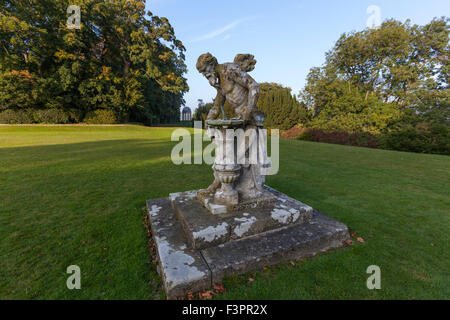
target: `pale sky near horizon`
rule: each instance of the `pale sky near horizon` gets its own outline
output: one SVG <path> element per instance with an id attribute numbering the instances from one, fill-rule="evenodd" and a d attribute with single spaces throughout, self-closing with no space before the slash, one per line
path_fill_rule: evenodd
<path id="1" fill-rule="evenodd" d="M 185 95 L 186 105 L 193 110 L 197 107 L 197 98 L 210 103 L 217 93 L 195 68 L 196 60 L 201 53 L 209 52 L 216 56 L 219 63 L 232 62 L 237 53 L 252 53 L 258 61 L 255 70 L 250 73 L 257 82 L 275 82 L 291 88 L 294 94 L 298 94 L 305 84 L 307 74 L 312 67 L 321 66 L 325 60 L 325 53 L 329 51 L 342 33 L 354 30 L 359 31 L 366 28 L 368 19 L 372 15 L 366 11 L 372 5 L 379 6 L 382 20 L 393 18 L 402 21 L 410 19 L 412 24 L 426 25 L 435 17 L 450 16 L 450 0 L 280 0 L 276 1 L 264 0 L 147 0 L 147 8 L 155 15 L 168 18 L 175 31 L 177 38 L 182 41 L 186 49 L 186 62 L 188 69 L 186 76 L 190 89 Z"/>

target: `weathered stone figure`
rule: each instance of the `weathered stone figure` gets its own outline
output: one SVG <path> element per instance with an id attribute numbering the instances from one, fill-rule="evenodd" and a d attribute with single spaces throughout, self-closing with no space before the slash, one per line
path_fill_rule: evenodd
<path id="1" fill-rule="evenodd" d="M 261 202 L 267 200 L 262 194 L 267 193 L 263 190 L 265 179 L 263 172 L 270 165 L 264 143 L 259 140 L 264 133 L 261 129 L 265 114 L 259 110 L 256 105 L 259 97 L 259 85 L 247 72 L 253 71 L 256 61 L 253 55 L 247 54 L 238 54 L 233 63 L 218 64 L 216 58 L 209 53 L 200 56 L 197 63 L 197 69 L 207 78 L 209 82 L 218 91 L 213 106 L 208 115 L 207 122 L 210 127 L 212 123 L 218 123 L 220 128 L 227 128 L 228 120 L 223 107 L 226 100 L 233 107 L 236 117 L 231 120 L 231 127 L 243 129 L 247 139 L 240 139 L 235 146 L 240 151 L 245 150 L 248 157 L 250 145 L 260 150 L 258 163 L 237 163 L 233 166 L 223 164 L 231 159 L 221 159 L 217 158 L 213 167 L 215 180 L 212 185 L 198 195 L 208 208 L 212 198 L 214 203 L 235 206 L 242 202 L 255 201 Z M 224 137 L 214 137 L 217 146 L 216 150 L 221 147 Z M 215 121 L 219 115 L 222 111 L 222 120 Z M 248 139 L 253 134 L 254 139 Z M 231 147 L 234 142 L 230 141 Z"/>
<path id="2" fill-rule="evenodd" d="M 208 115 L 208 120 L 216 119 L 222 109 L 223 118 L 227 120 L 223 107 L 225 101 L 228 101 L 234 109 L 237 116 L 235 119 L 250 121 L 255 120 L 251 118 L 258 110 L 256 106 L 259 96 L 259 84 L 247 73 L 253 70 L 256 63 L 253 55 L 247 54 L 238 54 L 233 63 L 218 64 L 217 59 L 209 53 L 199 56 L 196 66 L 199 72 L 203 74 L 208 80 L 211 85 L 217 90 L 217 95 L 215 99 L 214 104 Z"/>

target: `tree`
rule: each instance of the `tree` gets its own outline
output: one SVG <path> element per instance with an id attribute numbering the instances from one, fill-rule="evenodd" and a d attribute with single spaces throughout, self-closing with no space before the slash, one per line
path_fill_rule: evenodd
<path id="1" fill-rule="evenodd" d="M 291 94 L 291 89 L 275 83 L 260 83 L 260 97 L 258 103 L 258 107 L 267 115 L 264 123 L 265 127 L 269 128 L 288 129 L 298 124 L 306 121 L 306 109 L 302 104 L 297 101 L 296 97 Z"/>
<path id="2" fill-rule="evenodd" d="M 435 19 L 425 26 L 411 25 L 409 21 L 403 23 L 393 20 L 387 20 L 378 29 L 367 29 L 342 35 L 331 51 L 326 54 L 326 61 L 323 67 L 311 69 L 307 79 L 307 84 L 299 95 L 308 108 L 312 119 L 310 125 L 317 128 L 352 131 L 365 131 L 377 134 L 384 132 L 388 132 L 403 122 L 433 121 L 447 124 L 450 119 L 449 108 L 449 48 L 448 44 L 449 30 L 448 18 Z"/>
<path id="3" fill-rule="evenodd" d="M 0 81 L 3 85 L 0 89 L 0 108 L 5 109 L 31 108 L 35 109 L 58 108 L 66 111 L 75 109 L 84 114 L 97 109 L 111 110 L 120 120 L 130 120 L 152 123 L 176 121 L 179 119 L 179 107 L 184 104 L 183 95 L 188 89 L 184 76 L 186 69 L 183 44 L 176 37 L 173 29 L 168 20 L 145 12 L 145 0 L 122 0 L 118 1 L 86 0 L 76 1 L 81 9 L 81 26 L 79 30 L 66 28 L 67 7 L 73 2 L 66 0 L 1 0 L 0 5 Z M 20 93 L 20 98 L 15 101 L 10 99 L 11 91 L 19 83 L 29 86 L 28 92 L 32 99 Z"/>
<path id="4" fill-rule="evenodd" d="M 348 132 L 369 132 L 375 134 L 391 134 L 397 137 L 423 137 L 422 132 L 412 135 L 411 131 L 429 128 L 429 132 L 441 133 L 441 137 L 436 140 L 445 141 L 448 137 L 450 114 L 449 69 L 449 18 L 434 19 L 428 24 L 424 26 L 411 25 L 408 20 L 404 23 L 394 20 L 387 20 L 378 28 L 343 34 L 336 43 L 333 49 L 326 54 L 326 62 L 322 67 L 311 69 L 304 89 L 300 93 L 300 99 L 307 106 L 311 120 L 307 125 L 315 128 L 329 130 L 344 130 Z M 427 143 L 415 143 L 414 152 L 419 149 Z M 442 150 L 446 142 L 440 142 L 435 150 Z M 406 143 L 401 144 L 404 151 Z M 397 134 L 403 130 L 405 134 Z"/>
<path id="5" fill-rule="evenodd" d="M 378 134 L 390 124 L 400 118 L 400 111 L 397 105 L 392 102 L 384 102 L 378 93 L 374 92 L 369 94 L 353 84 L 323 70 L 316 68 L 311 71 L 308 77 L 306 86 L 303 92 L 303 100 L 310 110 L 310 120 L 307 125 L 314 128 L 329 130 L 331 131 L 341 130 L 349 132 L 369 132 L 373 134 Z"/>
<path id="6" fill-rule="evenodd" d="M 205 129 L 206 126 L 206 120 L 209 112 L 212 108 L 213 107 L 213 103 L 207 103 L 205 104 L 202 99 L 199 99 L 198 102 L 198 106 L 194 113 L 193 118 L 194 121 L 202 121 L 202 124 Z"/>

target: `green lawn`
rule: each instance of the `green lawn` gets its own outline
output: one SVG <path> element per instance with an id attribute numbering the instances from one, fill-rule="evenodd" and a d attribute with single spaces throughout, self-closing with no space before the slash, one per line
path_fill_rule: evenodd
<path id="1" fill-rule="evenodd" d="M 133 126 L 95 127 L 72 126 L 22 127 L 0 126 L 0 299 L 164 299 L 161 283 L 148 251 L 146 233 L 143 223 L 145 201 L 150 198 L 166 197 L 169 193 L 206 187 L 213 178 L 208 165 L 174 166 L 170 159 L 172 129 Z M 449 218 L 450 214 L 450 158 L 445 156 L 416 154 L 296 141 L 281 140 L 280 173 L 267 179 L 269 185 L 345 223 L 366 241 L 344 249 L 332 251 L 296 264 L 283 263 L 267 270 L 227 279 L 223 282 L 229 292 L 217 298 L 286 299 L 369 299 L 450 298 Z M 70 291 L 66 287 L 66 267 L 73 264 L 80 265 L 82 273 L 82 289 Z M 366 286 L 366 267 L 374 264 L 381 267 L 382 290 L 368 290 Z M 249 276 L 256 280 L 248 283 Z"/>

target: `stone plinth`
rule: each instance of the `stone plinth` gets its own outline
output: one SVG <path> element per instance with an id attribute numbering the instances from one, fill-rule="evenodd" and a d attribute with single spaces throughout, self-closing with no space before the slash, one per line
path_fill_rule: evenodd
<path id="1" fill-rule="evenodd" d="M 264 190 L 257 196 L 249 199 L 242 199 L 236 203 L 223 204 L 219 202 L 215 201 L 216 199 L 213 194 L 210 193 L 205 190 L 198 190 L 197 195 L 202 204 L 208 211 L 214 215 L 232 214 L 232 213 L 244 210 L 247 208 L 262 208 L 267 205 L 271 205 L 277 201 L 277 198 L 271 193 Z"/>
<path id="2" fill-rule="evenodd" d="M 173 207 L 184 230 L 188 241 L 191 247 L 195 249 L 203 249 L 268 231 L 288 226 L 288 225 L 306 222 L 310 220 L 313 212 L 312 208 L 298 201 L 280 193 L 274 190 L 270 191 L 266 189 L 267 194 L 270 194 L 273 201 L 262 206 L 254 206 L 244 207 L 231 213 L 216 215 L 211 214 L 195 197 L 196 191 L 183 192 L 170 195 Z"/>
<path id="3" fill-rule="evenodd" d="M 205 208 L 197 197 L 198 190 L 171 194 L 169 198 L 149 200 L 147 204 L 154 239 L 158 253 L 160 273 L 162 277 L 168 299 L 185 295 L 187 291 L 193 292 L 209 288 L 215 283 L 220 282 L 223 277 L 243 273 L 288 260 L 314 256 L 318 253 L 342 246 L 343 242 L 349 238 L 348 230 L 345 225 L 314 210 L 311 207 L 266 186 L 265 191 L 271 194 L 276 200 L 270 204 L 262 207 L 250 207 L 231 213 L 215 215 Z"/>
<path id="4" fill-rule="evenodd" d="M 147 207 L 151 224 L 152 236 L 157 248 L 159 268 L 159 272 L 162 278 L 165 290 L 168 298 L 172 298 L 185 295 L 188 290 L 195 291 L 204 289 L 211 285 L 211 273 L 210 269 L 202 257 L 200 251 L 188 247 L 183 230 L 172 207 L 172 204 L 169 198 L 163 198 L 147 201 Z"/>

